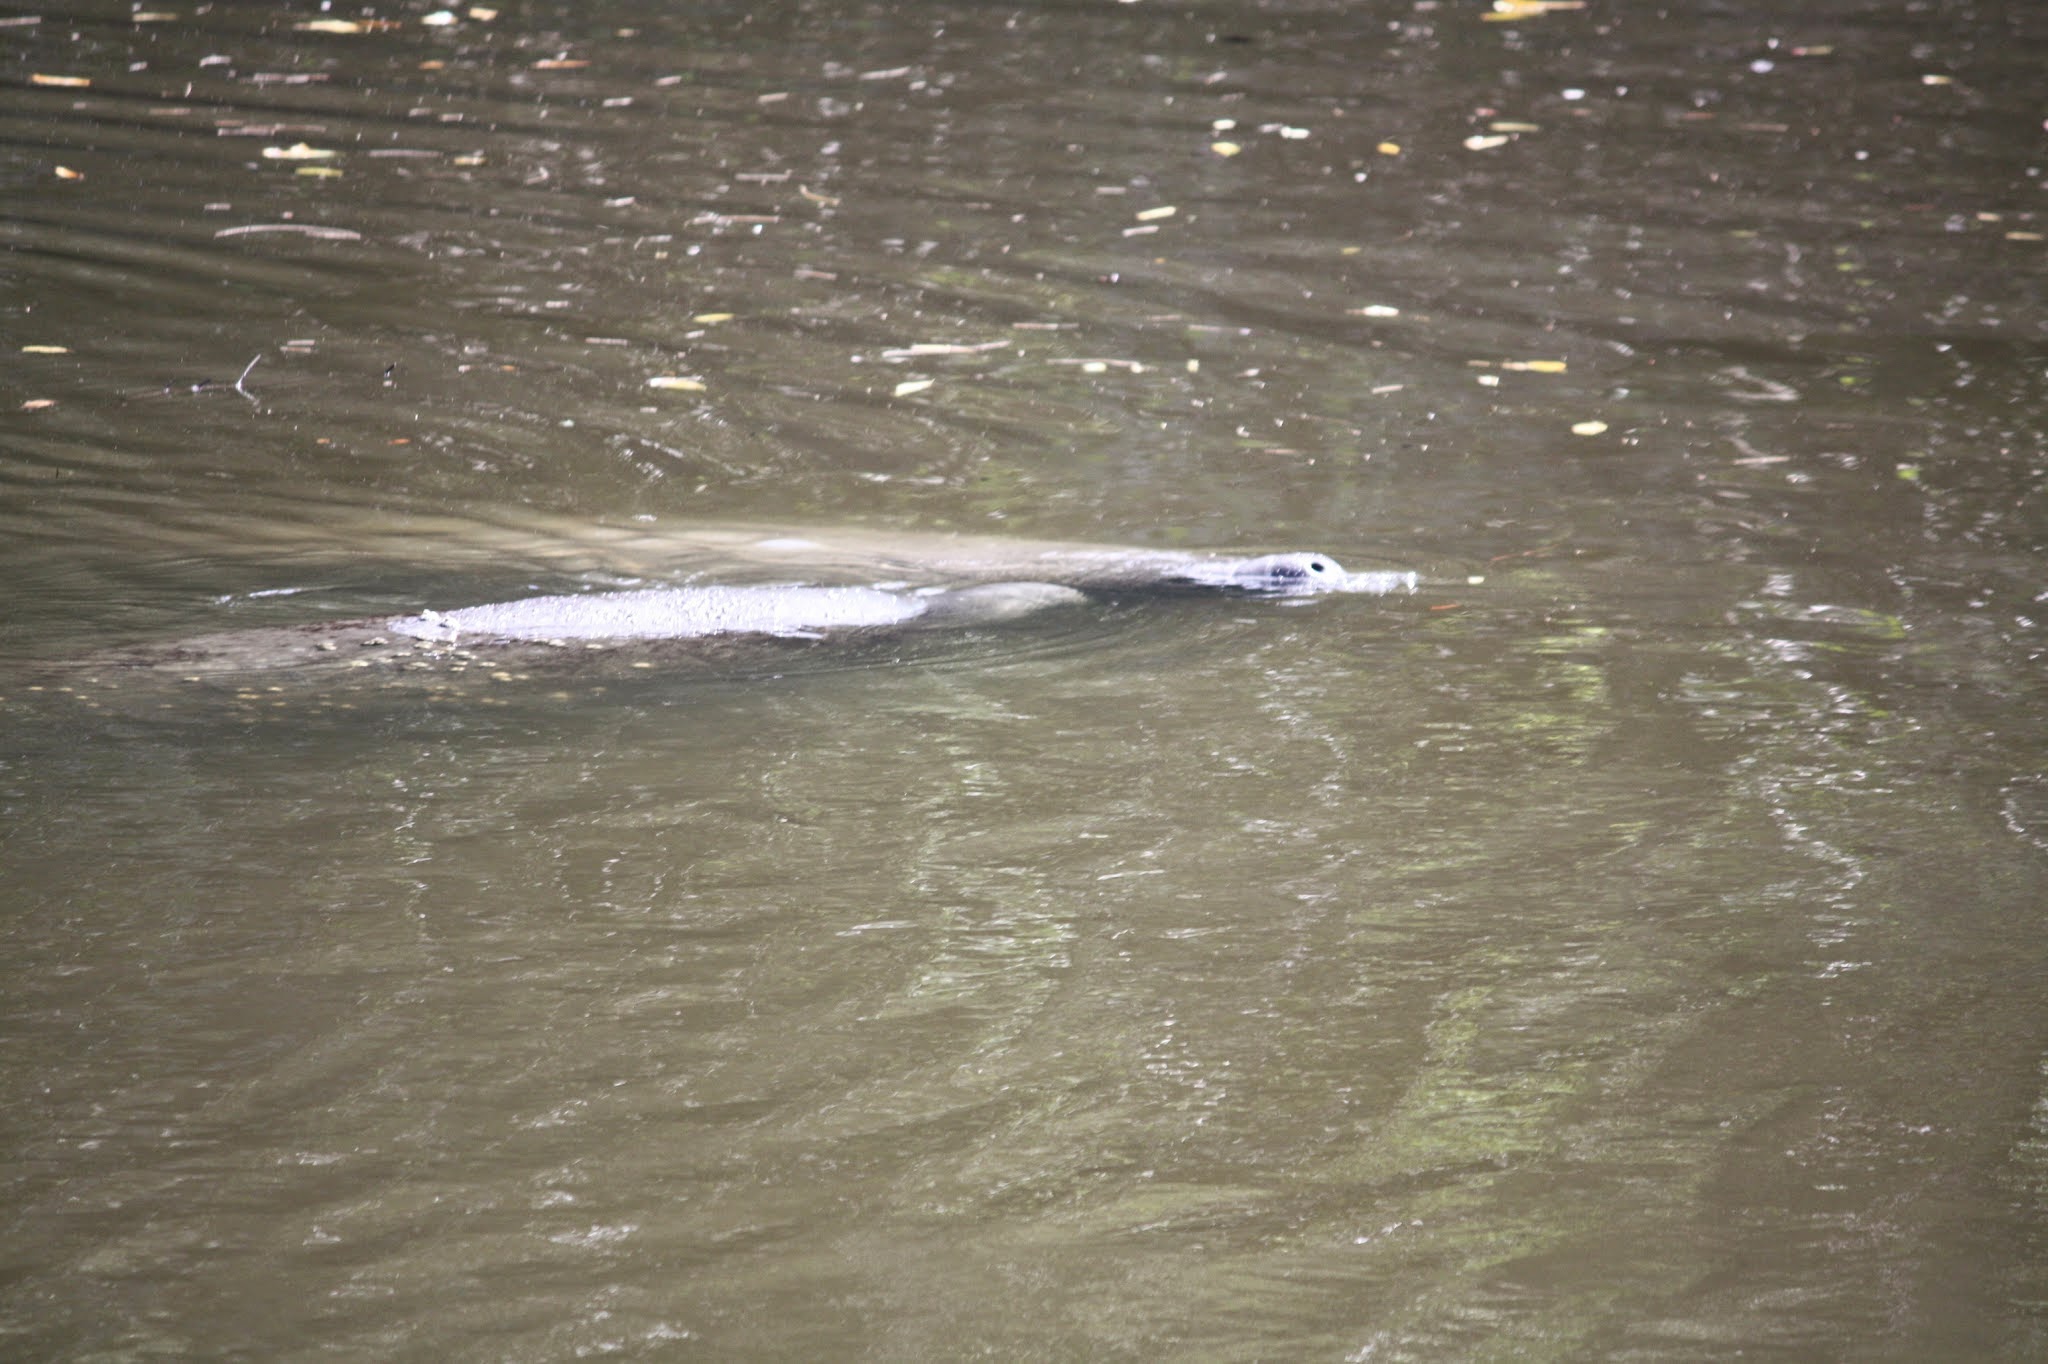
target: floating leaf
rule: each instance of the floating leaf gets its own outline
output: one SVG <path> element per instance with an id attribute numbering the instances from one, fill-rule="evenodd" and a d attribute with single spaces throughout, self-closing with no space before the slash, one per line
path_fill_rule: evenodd
<path id="1" fill-rule="evenodd" d="M 267 147 L 262 150 L 263 159 L 292 161 L 321 160 L 332 158 L 338 154 L 330 149 L 315 148 L 304 142 L 300 142 L 290 147 Z"/>
<path id="2" fill-rule="evenodd" d="M 353 230 L 315 224 L 280 223 L 276 224 L 255 224 L 218 229 L 214 234 L 215 239 L 247 235 L 278 233 L 298 234 L 322 240 L 357 241 L 362 239 L 361 234 Z"/>
<path id="3" fill-rule="evenodd" d="M 1389 318 L 1399 316 L 1401 310 L 1390 305 L 1374 304 L 1347 310 L 1350 315 L 1378 318 Z"/>
<path id="4" fill-rule="evenodd" d="M 704 391 L 706 386 L 703 382 L 693 378 L 669 375 L 651 377 L 648 381 L 648 386 L 659 389 L 688 392 Z"/>
<path id="5" fill-rule="evenodd" d="M 728 312 L 708 312 L 695 315 L 690 320 L 696 323 L 703 324 L 711 324 L 720 323 L 731 320 L 735 315 Z"/>
<path id="6" fill-rule="evenodd" d="M 1242 149 L 1240 144 L 1227 141 L 1218 141 L 1211 144 L 1210 149 L 1216 155 L 1227 158 L 1237 156 Z"/>
<path id="7" fill-rule="evenodd" d="M 587 68 L 591 63 L 586 59 L 555 58 L 557 59 L 539 59 L 532 64 L 535 70 L 569 70 Z"/>
<path id="8" fill-rule="evenodd" d="M 319 178 L 341 178 L 346 173 L 339 168 L 322 166 L 296 167 L 295 175 L 304 177 Z"/>
<path id="9" fill-rule="evenodd" d="M 354 35 L 399 28 L 400 24 L 393 20 L 372 19 L 358 20 L 326 19 L 316 19 L 299 22 L 293 26 L 296 31 L 310 32 L 337 35 Z"/>
<path id="10" fill-rule="evenodd" d="M 1376 150 L 1379 154 L 1389 156 L 1399 156 L 1402 151 L 1400 144 L 1392 141 L 1382 141 L 1376 145 Z"/>
<path id="11" fill-rule="evenodd" d="M 69 348 L 57 345 L 45 345 L 31 344 L 20 347 L 23 354 L 38 354 L 47 355 L 70 354 Z"/>
<path id="12" fill-rule="evenodd" d="M 1608 430 L 1608 426 L 1605 422 L 1597 420 L 1591 420 L 1573 424 L 1570 428 L 1572 434 L 1582 436 L 1592 436 L 1601 434 Z"/>
<path id="13" fill-rule="evenodd" d="M 57 178 L 65 180 L 79 180 L 84 178 L 84 173 L 64 165 L 59 165 L 54 168 L 54 173 Z"/>
<path id="14" fill-rule="evenodd" d="M 882 358 L 891 361 L 935 355 L 967 355 L 1008 348 L 1011 342 L 999 340 L 990 342 L 972 344 L 950 343 L 915 343 L 906 347 L 890 348 L 882 351 Z"/>
<path id="15" fill-rule="evenodd" d="M 32 399 L 24 401 L 21 405 L 21 411 L 40 411 L 55 406 L 55 400 L 47 399 Z"/>
<path id="16" fill-rule="evenodd" d="M 892 391 L 892 395 L 899 397 L 921 392 L 934 386 L 935 381 L 931 379 L 917 379 L 899 382 Z"/>
<path id="17" fill-rule="evenodd" d="M 1492 11 L 1481 16 L 1484 22 L 1508 22 L 1520 19 L 1541 17 L 1555 11 L 1579 10 L 1585 8 L 1585 0 L 1493 0 Z"/>
<path id="18" fill-rule="evenodd" d="M 1511 139 L 1504 135 L 1475 135 L 1465 138 L 1462 144 L 1466 149 L 1476 151 L 1494 149 L 1507 143 Z"/>
<path id="19" fill-rule="evenodd" d="M 38 73 L 31 73 L 31 84 L 39 86 L 74 88 L 82 88 L 91 86 L 91 79 L 87 77 Z"/>
<path id="20" fill-rule="evenodd" d="M 1567 362 L 1562 360 L 1541 360 L 1519 361 L 1510 360 L 1501 362 L 1501 368 L 1505 370 L 1551 374 L 1567 372 Z"/>
<path id="21" fill-rule="evenodd" d="M 1168 205 L 1151 208 L 1138 212 L 1135 216 L 1138 222 L 1148 222 L 1171 218 L 1178 212 L 1177 207 Z"/>

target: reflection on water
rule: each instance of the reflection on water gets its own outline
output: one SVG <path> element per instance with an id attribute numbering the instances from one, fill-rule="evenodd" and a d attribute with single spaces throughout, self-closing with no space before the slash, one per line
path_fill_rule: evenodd
<path id="1" fill-rule="evenodd" d="M 5 885 L 0 1337 L 21 1358 L 291 1352 L 551 1359 L 572 1354 L 1440 1358 L 2029 1358 L 2042 1352 L 2044 839 L 2038 29 L 2029 11 L 1811 6 L 1780 32 L 1731 14 L 1481 13 L 1436 5 L 888 7 L 828 3 L 667 10 L 633 5 L 323 15 L 71 4 L 5 22 L 16 74 L 0 94 L 9 363 L 0 386 L 0 885 Z M 834 528 L 833 581 L 889 580 L 933 531 L 1189 548 L 1314 546 L 1349 564 L 1423 567 L 1417 595 L 1290 602 L 1112 593 L 1062 621 L 579 680 L 473 678 L 457 689 L 81 684 L 47 665 L 217 631 L 644 581 L 779 580 L 719 523 Z"/>

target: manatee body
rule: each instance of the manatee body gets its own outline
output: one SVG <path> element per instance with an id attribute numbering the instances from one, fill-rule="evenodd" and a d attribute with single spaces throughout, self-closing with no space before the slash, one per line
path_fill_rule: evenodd
<path id="1" fill-rule="evenodd" d="M 1082 592 L 1045 583 L 1002 583 L 962 589 L 916 592 L 861 587 L 765 586 L 710 586 L 546 596 L 397 618 L 387 624 L 397 635 L 440 643 L 471 639 L 536 642 L 605 640 L 634 641 L 746 634 L 813 637 L 837 630 L 1004 620 L 1046 607 L 1085 600 Z"/>
<path id="2" fill-rule="evenodd" d="M 191 679 L 290 670 L 368 670 L 377 677 L 483 670 L 493 677 L 522 676 L 529 667 L 555 673 L 620 662 L 629 667 L 696 667 L 786 657 L 787 641 L 882 639 L 904 632 L 1002 622 L 1087 600 L 1090 594 L 1195 591 L 1287 596 L 1334 592 L 1389 592 L 1415 586 L 1413 573 L 1348 573 L 1328 555 L 1307 552 L 1230 556 L 1078 546 L 1017 544 L 969 537 L 928 537 L 916 558 L 869 556 L 859 565 L 845 549 L 802 537 L 763 535 L 724 545 L 740 573 L 797 568 L 843 577 L 864 567 L 867 583 L 739 583 L 550 595 L 400 616 L 245 629 L 108 652 L 80 664 L 97 671 L 147 669 Z"/>

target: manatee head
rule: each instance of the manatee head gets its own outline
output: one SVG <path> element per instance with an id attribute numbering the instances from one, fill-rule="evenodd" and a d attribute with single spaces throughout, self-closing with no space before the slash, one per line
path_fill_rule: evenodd
<path id="1" fill-rule="evenodd" d="M 1332 557 L 1314 552 L 1286 552 L 1233 561 L 1227 566 L 1230 584 L 1247 590 L 1286 594 L 1304 594 L 1345 590 L 1350 575 Z"/>

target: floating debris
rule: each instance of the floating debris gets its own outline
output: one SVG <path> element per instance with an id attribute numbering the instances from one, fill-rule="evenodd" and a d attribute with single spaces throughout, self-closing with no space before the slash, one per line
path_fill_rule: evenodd
<path id="1" fill-rule="evenodd" d="M 1586 7 L 1585 0 L 1493 0 L 1492 11 L 1481 16 L 1483 22 L 1509 22 L 1521 19 L 1542 17 L 1557 11 L 1581 10 Z"/>
<path id="2" fill-rule="evenodd" d="M 256 234 L 285 233 L 301 235 L 321 240 L 350 241 L 362 241 L 362 235 L 354 230 L 315 224 L 278 223 L 246 225 L 220 229 L 213 234 L 215 238 L 222 238 Z"/>
<path id="3" fill-rule="evenodd" d="M 1605 422 L 1597 420 L 1591 420 L 1573 424 L 1570 428 L 1572 434 L 1580 436 L 1592 436 L 1601 434 L 1608 430 L 1608 426 Z"/>
<path id="4" fill-rule="evenodd" d="M 935 380 L 928 379 L 914 379 L 898 383 L 892 390 L 892 396 L 901 397 L 921 392 L 934 387 Z"/>
<path id="5" fill-rule="evenodd" d="M 973 344 L 935 343 L 917 343 L 904 347 L 886 349 L 881 353 L 882 359 L 892 361 L 931 356 L 969 355 L 1008 348 L 1012 343 L 1005 340 Z"/>
<path id="6" fill-rule="evenodd" d="M 293 27 L 297 31 L 337 35 L 356 35 L 397 29 L 403 27 L 399 21 L 382 19 L 347 20 L 337 19 L 316 19 L 297 22 Z"/>

